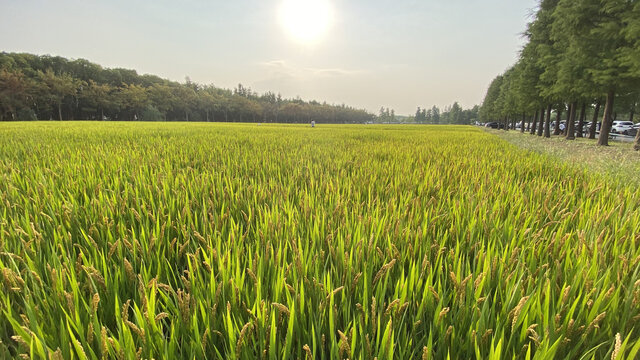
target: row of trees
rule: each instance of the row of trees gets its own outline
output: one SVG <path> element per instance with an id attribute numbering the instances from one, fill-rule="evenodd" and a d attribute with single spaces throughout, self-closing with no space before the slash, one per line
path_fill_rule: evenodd
<path id="1" fill-rule="evenodd" d="M 567 117 L 566 138 L 570 140 L 583 136 L 582 127 L 589 113 L 593 114 L 589 137 L 595 138 L 600 111 L 603 112 L 597 145 L 607 146 L 612 122 L 620 114 L 626 114 L 632 122 L 640 99 L 640 1 L 618 0 L 541 0 L 537 13 L 525 32 L 527 43 L 521 51 L 519 61 L 504 73 L 496 77 L 490 85 L 480 111 L 482 121 L 500 121 L 507 125 L 522 121 L 522 132 L 526 121 L 532 123 L 531 132 L 550 137 L 552 116 L 556 118 L 554 134 L 560 135 L 559 123 L 565 113 Z M 640 133 L 636 138 L 636 150 L 640 150 Z"/>
<path id="2" fill-rule="evenodd" d="M 185 83 L 172 82 L 152 75 L 139 75 L 135 70 L 121 69 L 107 69 L 83 59 L 73 60 L 58 57 L 11 53 L 0 53 L 0 120 L 28 120 L 45 119 L 68 120 L 78 119 L 103 120 L 192 121 L 275 122 L 288 123 L 315 122 L 332 123 L 363 123 L 371 121 L 376 117 L 364 110 L 341 105 L 337 106 L 315 101 L 304 101 L 300 99 L 284 99 L 278 94 L 271 93 L 259 94 L 241 85 L 232 90 L 194 83 L 187 78 Z"/>
<path id="3" fill-rule="evenodd" d="M 452 124 L 467 125 L 476 123 L 478 119 L 480 107 L 477 105 L 470 109 L 463 109 L 457 101 L 453 105 L 447 106 L 442 110 L 435 105 L 430 109 L 418 107 L 414 116 L 397 116 L 393 109 L 382 107 L 379 112 L 376 122 L 380 123 L 407 123 L 430 124 Z"/>
<path id="4" fill-rule="evenodd" d="M 423 109 L 418 107 L 415 114 L 415 122 L 423 124 L 456 124 L 467 125 L 472 124 L 477 121 L 478 117 L 479 109 L 477 105 L 470 109 L 463 109 L 458 102 L 454 102 L 454 104 L 445 107 L 442 111 L 435 105 L 430 109 Z"/>

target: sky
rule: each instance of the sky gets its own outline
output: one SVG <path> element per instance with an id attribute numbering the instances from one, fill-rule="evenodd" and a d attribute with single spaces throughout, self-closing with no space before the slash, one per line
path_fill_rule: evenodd
<path id="1" fill-rule="evenodd" d="M 480 104 L 491 80 L 517 61 L 518 52 L 524 43 L 522 35 L 537 4 L 535 0 L 194 0 L 0 0 L 0 51 L 56 55 L 74 59 L 83 58 L 109 68 L 127 68 L 182 82 L 188 77 L 195 82 L 233 89 L 240 83 L 260 93 L 270 91 L 291 97 L 345 104 L 377 113 L 382 106 L 394 109 L 397 114 L 414 114 L 417 107 L 445 106 L 457 101 L 465 108 Z M 297 1 L 319 1 L 329 12 L 318 36 L 301 41 L 294 30 L 289 25 L 283 8 Z M 321 21 L 312 17 L 306 23 Z"/>

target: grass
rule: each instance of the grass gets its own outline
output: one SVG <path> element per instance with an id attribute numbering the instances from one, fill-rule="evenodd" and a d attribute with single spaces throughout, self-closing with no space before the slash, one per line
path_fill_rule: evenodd
<path id="1" fill-rule="evenodd" d="M 556 161 L 561 161 L 581 167 L 588 171 L 594 171 L 609 175 L 617 180 L 621 179 L 630 183 L 640 184 L 640 153 L 633 150 L 634 143 L 614 141 L 610 141 L 610 147 L 596 147 L 596 141 L 585 138 L 578 138 L 572 141 L 566 140 L 561 136 L 553 136 L 548 139 L 528 134 L 523 134 L 518 131 L 509 131 L 487 130 L 503 139 L 525 149 L 543 154 L 547 154 Z"/>
<path id="2" fill-rule="evenodd" d="M 640 347 L 638 324 L 640 317 L 640 195 L 637 188 L 611 176 L 585 170 L 515 146 L 480 129 L 439 126 L 298 126 L 162 123 L 51 123 L 0 123 L 0 283 L 0 357 L 46 359 L 256 359 L 433 359 L 456 358 L 508 359 L 634 359 Z"/>

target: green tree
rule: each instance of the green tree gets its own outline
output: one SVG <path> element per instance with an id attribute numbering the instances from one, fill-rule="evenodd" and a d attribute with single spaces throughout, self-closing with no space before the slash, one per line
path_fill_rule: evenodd
<path id="1" fill-rule="evenodd" d="M 105 115 L 105 110 L 108 111 L 113 110 L 114 106 L 114 101 L 113 96 L 114 88 L 107 84 L 99 84 L 90 79 L 87 84 L 83 89 L 80 95 L 84 103 L 92 109 L 100 120 L 104 119 Z"/>
<path id="2" fill-rule="evenodd" d="M 178 102 L 178 101 L 175 97 L 172 87 L 166 84 L 154 84 L 147 89 L 148 98 L 150 102 L 162 115 L 164 119 L 168 119 L 168 114 Z"/>
<path id="3" fill-rule="evenodd" d="M 149 103 L 147 89 L 141 86 L 133 84 L 126 84 L 119 89 L 118 97 L 123 110 L 129 115 L 132 120 L 140 119 L 140 112 L 147 107 Z"/>
<path id="4" fill-rule="evenodd" d="M 633 29 L 628 30 L 629 20 L 629 15 L 637 11 L 637 1 L 617 0 L 583 0 L 587 9 L 599 9 L 594 11 L 588 31 L 589 39 L 582 44 L 582 48 L 590 62 L 584 66 L 586 70 L 592 78 L 596 89 L 606 94 L 606 100 L 605 107 L 598 144 L 602 146 L 608 145 L 608 138 L 611 126 L 614 103 L 616 93 L 630 89 L 637 85 L 640 75 L 633 68 L 634 60 L 629 60 L 629 54 L 636 52 L 632 49 L 637 45 L 637 39 L 630 38 L 629 33 L 634 33 Z M 637 20 L 630 25 L 634 28 Z"/>
<path id="5" fill-rule="evenodd" d="M 23 73 L 19 71 L 10 71 L 3 69 L 0 72 L 0 120 L 8 113 L 11 120 L 16 119 L 17 110 L 29 106 L 28 102 L 31 97 L 29 80 L 25 78 Z"/>
<path id="6" fill-rule="evenodd" d="M 424 123 L 426 119 L 422 119 L 422 109 L 419 107 L 418 107 L 415 114 L 415 122 L 420 124 Z"/>
<path id="7" fill-rule="evenodd" d="M 193 111 L 197 104 L 197 96 L 196 92 L 192 87 L 186 86 L 177 86 L 172 89 L 172 97 L 174 102 L 173 109 L 183 114 L 185 116 L 180 120 L 189 121 L 189 117 Z"/>
<path id="8" fill-rule="evenodd" d="M 62 110 L 62 106 L 65 100 L 76 95 L 77 89 L 79 85 L 77 80 L 73 78 L 70 74 L 64 73 L 57 75 L 51 70 L 47 70 L 44 72 L 39 72 L 38 77 L 42 84 L 46 92 L 46 95 L 51 104 L 57 109 L 58 116 L 58 120 L 63 120 Z"/>
<path id="9" fill-rule="evenodd" d="M 205 88 L 197 93 L 198 108 L 205 113 L 205 118 L 207 122 L 211 121 L 211 120 L 215 121 L 215 111 L 218 106 L 218 102 L 214 92 L 209 88 Z"/>
<path id="10" fill-rule="evenodd" d="M 450 122 L 454 124 L 463 124 L 464 122 L 463 114 L 463 110 L 461 106 L 460 106 L 458 102 L 454 102 L 452 106 L 449 114 Z"/>
<path id="11" fill-rule="evenodd" d="M 499 113 L 500 111 L 498 107 L 498 100 L 501 94 L 501 91 L 504 78 L 502 75 L 500 75 L 493 79 L 488 89 L 480 109 L 480 117 L 482 121 L 487 122 L 494 121 L 499 118 L 500 114 Z"/>

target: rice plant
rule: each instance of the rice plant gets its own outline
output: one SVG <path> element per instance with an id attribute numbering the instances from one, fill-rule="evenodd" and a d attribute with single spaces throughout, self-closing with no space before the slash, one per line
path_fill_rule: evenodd
<path id="1" fill-rule="evenodd" d="M 635 359 L 640 348 L 640 191 L 611 175 L 595 173 L 519 148 L 481 130 L 467 127 L 425 126 L 294 126 L 218 124 L 85 123 L 13 123 L 0 125 L 0 312 L 0 357 L 40 359 L 482 359 Z"/>

